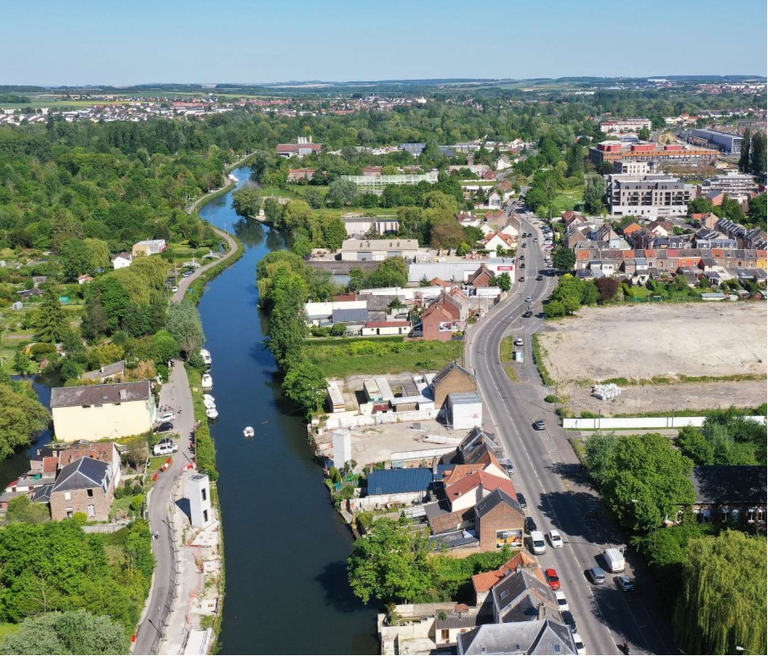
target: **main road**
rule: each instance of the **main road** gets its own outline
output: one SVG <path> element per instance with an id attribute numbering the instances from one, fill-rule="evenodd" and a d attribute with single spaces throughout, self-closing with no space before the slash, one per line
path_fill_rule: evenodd
<path id="1" fill-rule="evenodd" d="M 533 362 L 531 337 L 543 324 L 543 302 L 552 292 L 558 278 L 546 274 L 541 248 L 543 235 L 533 222 L 522 219 L 521 232 L 532 232 L 539 242 L 527 237 L 527 248 L 518 250 L 518 255 L 525 255 L 526 270 L 516 269 L 516 277 L 525 274 L 525 281 L 516 281 L 511 296 L 485 316 L 469 331 L 465 364 L 474 371 L 486 411 L 484 426 L 497 435 L 514 466 L 513 484 L 527 499 L 527 512 L 544 533 L 556 528 L 562 534 L 565 544 L 562 550 L 549 549 L 540 559 L 543 567 L 554 567 L 557 571 L 581 636 L 589 654 L 619 654 L 619 646 L 626 641 L 634 653 L 675 653 L 668 631 L 668 621 L 658 615 L 661 606 L 642 569 L 636 571 L 637 592 L 628 595 L 620 591 L 610 574 L 603 586 L 594 586 L 585 579 L 584 571 L 595 565 L 604 566 L 600 554 L 608 546 L 621 544 L 624 539 L 602 512 L 600 499 L 585 482 L 576 456 L 564 430 L 560 427 L 552 405 L 544 402 L 544 397 L 552 392 L 542 385 Z M 499 349 L 502 339 L 509 334 L 524 338 L 524 364 L 518 367 L 519 382 L 511 382 L 500 362 Z M 546 431 L 534 431 L 532 424 L 538 418 L 546 422 Z M 530 307 L 534 310 L 531 319 L 521 316 Z M 540 272 L 545 274 L 542 282 L 534 279 Z M 584 348 L 597 348 L 601 346 L 584 344 Z"/>

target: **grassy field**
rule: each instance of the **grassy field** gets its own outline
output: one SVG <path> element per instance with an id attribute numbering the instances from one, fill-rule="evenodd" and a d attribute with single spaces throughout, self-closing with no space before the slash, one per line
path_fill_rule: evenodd
<path id="1" fill-rule="evenodd" d="M 5 623 L 0 623 L 0 641 L 7 635 L 17 632 L 21 628 L 21 624 Z"/>
<path id="2" fill-rule="evenodd" d="M 443 342 L 431 341 L 410 342 L 396 341 L 349 339 L 341 338 L 337 341 L 328 340 L 306 341 L 305 351 L 307 358 L 320 367 L 326 377 L 333 378 L 343 378 L 350 375 L 375 374 L 394 374 L 403 372 L 438 371 L 453 360 L 462 360 L 464 342 L 460 341 Z"/>
<path id="3" fill-rule="evenodd" d="M 577 187 L 561 190 L 555 197 L 553 204 L 553 215 L 555 216 L 569 210 L 572 210 L 581 205 L 583 198 L 584 189 L 583 184 Z"/>

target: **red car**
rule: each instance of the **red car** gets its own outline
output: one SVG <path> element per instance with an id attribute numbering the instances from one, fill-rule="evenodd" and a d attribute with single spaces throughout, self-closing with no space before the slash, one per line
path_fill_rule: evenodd
<path id="1" fill-rule="evenodd" d="M 558 575 L 554 568 L 549 568 L 545 570 L 545 578 L 552 590 L 560 590 L 561 586 Z"/>

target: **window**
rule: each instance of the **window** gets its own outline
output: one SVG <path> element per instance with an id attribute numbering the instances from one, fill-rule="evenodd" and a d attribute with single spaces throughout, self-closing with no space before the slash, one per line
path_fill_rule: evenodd
<path id="1" fill-rule="evenodd" d="M 72 508 L 66 508 L 66 516 L 69 520 L 70 519 L 72 518 L 74 513 Z"/>
<path id="2" fill-rule="evenodd" d="M 741 512 L 739 508 L 736 508 L 731 511 L 731 517 L 732 521 L 737 522 L 739 521 Z"/>
<path id="3" fill-rule="evenodd" d="M 508 590 L 503 590 L 500 594 L 500 599 L 505 599 L 509 594 Z"/>
<path id="4" fill-rule="evenodd" d="M 206 523 L 208 522 L 208 511 L 207 509 L 203 511 L 203 522 Z"/>
<path id="5" fill-rule="evenodd" d="M 444 628 L 441 632 L 441 637 L 442 641 L 446 642 L 449 641 L 449 630 L 445 629 Z"/>
<path id="6" fill-rule="evenodd" d="M 88 516 L 90 517 L 94 517 L 96 513 L 95 510 L 95 505 L 91 504 L 89 504 L 88 507 Z"/>
<path id="7" fill-rule="evenodd" d="M 554 654 L 558 654 L 561 653 L 561 645 L 557 644 L 553 645 L 553 650 Z"/>
<path id="8" fill-rule="evenodd" d="M 64 499 L 68 501 L 71 500 L 71 493 L 69 492 L 65 492 L 64 495 Z"/>
<path id="9" fill-rule="evenodd" d="M 205 488 L 204 487 L 201 491 L 202 501 L 206 501 L 207 499 L 207 493 Z"/>
<path id="10" fill-rule="evenodd" d="M 92 498 L 94 495 L 93 489 L 87 489 L 87 496 Z"/>

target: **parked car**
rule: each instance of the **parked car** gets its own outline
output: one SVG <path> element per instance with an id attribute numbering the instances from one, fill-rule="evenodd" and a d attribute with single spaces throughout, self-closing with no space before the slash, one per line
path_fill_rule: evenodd
<path id="1" fill-rule="evenodd" d="M 538 243 L 539 239 L 538 241 L 538 238 L 534 238 L 534 243 Z"/>
<path id="2" fill-rule="evenodd" d="M 525 263 L 521 263 L 520 265 L 520 269 L 525 269 L 526 267 Z"/>
<path id="3" fill-rule="evenodd" d="M 544 573 L 547 582 L 552 590 L 560 590 L 561 584 L 555 568 L 547 568 Z"/>
<path id="4" fill-rule="evenodd" d="M 520 276 L 519 279 L 520 282 L 524 282 L 526 278 L 524 275 L 522 276 Z"/>
<path id="5" fill-rule="evenodd" d="M 532 295 L 531 297 L 530 295 L 526 297 L 525 302 L 529 303 L 532 302 Z"/>
<path id="6" fill-rule="evenodd" d="M 553 548 L 558 549 L 563 547 L 563 541 L 561 536 L 557 530 L 551 530 L 549 533 L 549 542 Z"/>
<path id="7" fill-rule="evenodd" d="M 535 430 L 539 431 L 543 431 L 546 427 L 545 423 L 543 419 L 538 419 L 534 421 L 533 426 Z"/>
<path id="8" fill-rule="evenodd" d="M 575 619 L 572 613 L 568 610 L 569 611 L 563 611 L 561 614 L 563 621 L 569 628 L 572 634 L 577 634 L 577 627 Z"/>
<path id="9" fill-rule="evenodd" d="M 572 636 L 576 650 L 577 656 L 586 656 L 586 650 L 585 646 L 581 637 L 578 633 L 573 633 Z"/>
<path id="10" fill-rule="evenodd" d="M 524 242 L 522 245 L 522 248 L 527 248 L 527 243 Z"/>
<path id="11" fill-rule="evenodd" d="M 504 468 L 507 474 L 511 477 L 514 473 L 514 467 L 512 461 L 508 458 L 504 458 L 499 461 Z"/>
<path id="12" fill-rule="evenodd" d="M 622 575 L 617 577 L 616 576 L 617 585 L 622 591 L 627 592 L 634 591 L 634 583 L 630 577 L 626 575 Z"/>
<path id="13" fill-rule="evenodd" d="M 194 272 L 190 270 L 186 271 L 181 275 L 185 278 L 188 278 L 192 276 Z"/>
<path id="14" fill-rule="evenodd" d="M 522 337 L 517 337 L 514 342 L 516 346 L 523 346 L 524 342 Z"/>
<path id="15" fill-rule="evenodd" d="M 555 597 L 558 607 L 561 612 L 565 611 L 569 611 L 569 605 L 567 599 L 565 595 L 560 589 L 555 592 Z"/>
<path id="16" fill-rule="evenodd" d="M 162 415 L 157 419 L 160 424 L 168 422 L 173 422 L 176 418 L 174 413 L 170 412 L 169 412 Z"/>
<path id="17" fill-rule="evenodd" d="M 173 423 L 169 422 L 163 422 L 156 427 L 155 430 L 156 433 L 161 433 L 169 431 L 173 429 Z"/>
<path id="18" fill-rule="evenodd" d="M 531 551 L 536 555 L 541 555 L 546 553 L 546 542 L 544 541 L 544 537 L 542 533 L 535 530 L 531 531 L 529 539 L 530 539 Z"/>
<path id="19" fill-rule="evenodd" d="M 521 493 L 518 492 L 516 495 L 517 500 L 521 508 L 526 508 L 527 504 L 525 496 Z"/>
<path id="20" fill-rule="evenodd" d="M 587 577 L 593 584 L 598 585 L 605 583 L 605 575 L 603 570 L 599 567 L 593 567 L 587 570 Z"/>
<path id="21" fill-rule="evenodd" d="M 529 533 L 537 531 L 537 526 L 535 520 L 529 516 L 525 518 L 525 531 Z"/>
<path id="22" fill-rule="evenodd" d="M 178 446 L 174 443 L 163 442 L 158 444 L 154 445 L 153 450 L 153 454 L 156 456 L 169 455 L 178 451 Z"/>

